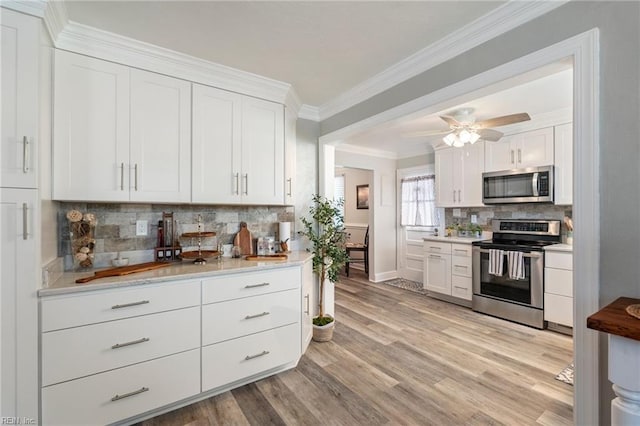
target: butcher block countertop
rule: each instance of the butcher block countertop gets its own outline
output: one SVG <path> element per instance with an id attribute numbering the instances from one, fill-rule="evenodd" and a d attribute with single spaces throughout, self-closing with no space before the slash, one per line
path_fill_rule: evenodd
<path id="1" fill-rule="evenodd" d="M 301 265 L 312 258 L 312 254 L 305 251 L 287 253 L 288 259 L 280 261 L 269 260 L 263 261 L 250 261 L 242 259 L 223 258 L 222 263 L 212 258 L 204 265 L 196 265 L 187 260 L 176 262 L 167 267 L 129 275 L 100 278 L 85 284 L 76 284 L 77 279 L 93 275 L 98 269 L 86 272 L 66 272 L 57 280 L 47 287 L 39 290 L 37 294 L 41 297 L 90 291 L 113 288 L 125 287 L 176 280 L 200 279 L 220 275 L 260 271 Z"/>
<path id="2" fill-rule="evenodd" d="M 596 313 L 587 318 L 587 327 L 596 330 L 627 338 L 640 341 L 640 319 L 633 317 L 626 312 L 626 307 L 630 305 L 640 304 L 640 299 L 622 297 L 609 304 Z"/>

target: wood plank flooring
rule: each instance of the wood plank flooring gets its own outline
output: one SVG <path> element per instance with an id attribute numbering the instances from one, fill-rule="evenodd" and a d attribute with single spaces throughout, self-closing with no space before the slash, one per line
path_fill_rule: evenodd
<path id="1" fill-rule="evenodd" d="M 313 342 L 295 369 L 142 422 L 141 426 L 164 425 L 398 425 L 572 425 L 573 387 L 553 379 L 572 359 L 572 338 L 560 334 L 534 329 L 476 313 L 471 310 L 383 284 L 369 283 L 362 272 L 354 270 L 349 278 L 342 276 L 336 288 L 336 327 L 333 340 L 324 344 Z"/>

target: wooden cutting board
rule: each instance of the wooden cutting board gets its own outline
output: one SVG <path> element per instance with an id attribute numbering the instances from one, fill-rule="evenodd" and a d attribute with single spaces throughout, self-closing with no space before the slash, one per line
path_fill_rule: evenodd
<path id="1" fill-rule="evenodd" d="M 253 255 L 253 245 L 251 232 L 247 228 L 246 222 L 240 222 L 240 231 L 236 235 L 234 241 L 234 245 L 240 247 L 242 255 Z"/>
<path id="2" fill-rule="evenodd" d="M 287 255 L 283 254 L 277 254 L 275 255 L 252 255 L 246 256 L 245 260 L 252 261 L 274 261 L 287 260 Z"/>
<path id="3" fill-rule="evenodd" d="M 169 266 L 171 265 L 171 263 L 163 262 L 150 262 L 146 263 L 113 268 L 95 272 L 93 276 L 77 279 L 75 283 L 85 283 L 94 280 L 107 277 L 120 276 L 141 272 L 157 269 Z"/>

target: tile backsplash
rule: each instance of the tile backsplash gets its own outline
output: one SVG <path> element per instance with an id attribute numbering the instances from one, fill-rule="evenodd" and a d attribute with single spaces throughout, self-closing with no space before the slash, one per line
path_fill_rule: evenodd
<path id="1" fill-rule="evenodd" d="M 70 210 L 75 209 L 85 213 L 94 213 L 98 221 L 95 231 L 96 244 L 94 249 L 95 257 L 94 267 L 110 266 L 110 262 L 120 253 L 122 257 L 128 257 L 131 263 L 149 261 L 153 260 L 157 237 L 158 222 L 162 219 L 162 212 L 173 212 L 177 224 L 176 235 L 197 231 L 198 214 L 202 216 L 202 230 L 216 232 L 216 237 L 203 240 L 203 249 L 216 248 L 218 243 L 232 243 L 241 222 L 246 222 L 254 238 L 266 236 L 278 236 L 278 222 L 295 222 L 295 215 L 293 207 L 272 206 L 205 206 L 183 205 L 129 204 L 78 203 L 60 202 L 58 213 L 59 243 L 58 254 L 64 257 L 64 265 L 66 270 L 72 269 L 73 265 L 71 250 L 69 224 L 65 214 Z M 148 236 L 136 236 L 136 220 L 146 220 L 148 224 Z M 181 244 L 187 251 L 197 243 L 188 239 L 180 239 Z M 296 231 L 292 228 L 292 240 Z"/>

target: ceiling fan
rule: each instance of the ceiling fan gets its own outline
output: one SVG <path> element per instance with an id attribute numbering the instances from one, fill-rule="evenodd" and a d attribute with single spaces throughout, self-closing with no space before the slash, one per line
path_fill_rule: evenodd
<path id="1" fill-rule="evenodd" d="M 492 129 L 492 127 L 497 127 L 527 121 L 531 119 L 527 113 L 520 113 L 497 117 L 477 122 L 473 113 L 475 108 L 463 108 L 452 112 L 452 114 L 440 116 L 449 126 L 451 130 L 445 131 L 436 131 L 416 132 L 406 135 L 412 137 L 430 136 L 441 134 L 448 134 L 442 139 L 448 146 L 461 147 L 468 143 L 472 144 L 481 139 L 489 141 L 497 141 L 503 136 L 502 132 Z"/>

